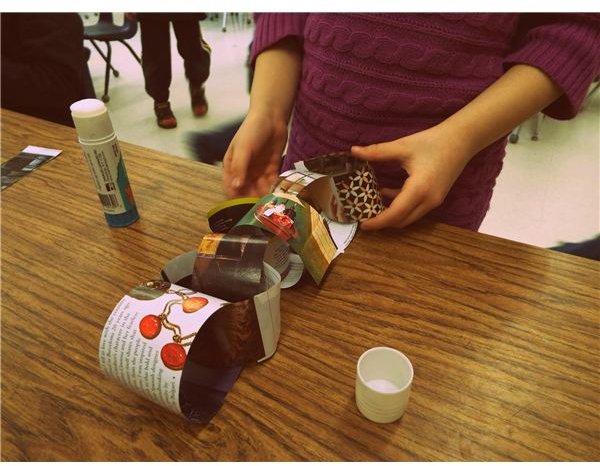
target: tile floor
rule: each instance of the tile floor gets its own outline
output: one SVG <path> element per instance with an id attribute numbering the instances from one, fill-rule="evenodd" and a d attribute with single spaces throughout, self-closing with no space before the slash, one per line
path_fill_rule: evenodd
<path id="1" fill-rule="evenodd" d="M 523 126 L 518 143 L 509 145 L 504 169 L 498 181 L 491 207 L 480 231 L 492 235 L 543 247 L 549 247 L 561 241 L 577 241 L 586 239 L 600 232 L 600 90 L 586 103 L 582 111 L 575 119 L 565 122 L 544 118 L 538 142 L 530 140 L 532 121 Z M 178 119 L 178 128 L 170 130 L 159 129 L 155 124 L 151 100 L 145 93 L 141 68 L 122 44 L 113 44 L 113 63 L 120 73 L 118 78 L 111 77 L 109 109 L 118 135 L 122 140 L 188 158 L 193 158 L 185 142 L 185 133 L 198 130 L 209 130 L 244 115 L 248 105 L 246 66 L 247 50 L 253 34 L 253 25 L 247 23 L 247 14 L 235 16 L 229 14 L 226 33 L 222 31 L 222 16 L 201 22 L 204 37 L 213 49 L 211 75 L 206 85 L 210 109 L 204 118 L 194 118 L 190 110 L 187 83 L 183 74 L 183 63 L 176 50 L 174 37 L 171 44 L 173 79 L 171 87 L 171 105 Z M 97 95 L 101 97 L 104 81 L 104 62 L 93 49 L 89 65 Z M 139 33 L 129 42 L 136 51 L 140 51 Z"/>

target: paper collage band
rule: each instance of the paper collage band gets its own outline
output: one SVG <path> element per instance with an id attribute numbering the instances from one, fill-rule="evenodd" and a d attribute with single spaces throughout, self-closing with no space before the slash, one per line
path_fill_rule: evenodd
<path id="1" fill-rule="evenodd" d="M 303 167 L 282 176 L 271 194 L 259 199 L 249 198 L 216 206 L 209 214 L 209 223 L 214 232 L 203 236 L 196 251 L 189 251 L 169 261 L 161 272 L 161 280 L 150 281 L 134 287 L 115 307 L 103 330 L 99 351 L 100 366 L 107 375 L 142 395 L 193 422 L 206 423 L 216 414 L 245 366 L 269 358 L 275 353 L 280 333 L 280 292 L 283 274 L 289 287 L 299 280 L 304 265 L 318 285 L 339 251 L 320 212 L 346 222 L 365 204 L 371 206 L 361 211 L 361 219 L 377 211 L 377 197 L 360 193 L 350 203 L 338 187 L 349 186 L 359 178 L 366 193 L 377 186 L 368 164 L 348 161 L 346 155 L 333 162 L 329 154 L 324 160 L 311 162 L 313 167 L 328 173 L 302 173 Z"/>

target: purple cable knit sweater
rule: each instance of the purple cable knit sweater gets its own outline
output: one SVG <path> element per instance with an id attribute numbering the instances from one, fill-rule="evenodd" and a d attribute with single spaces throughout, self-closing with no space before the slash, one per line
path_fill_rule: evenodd
<path id="1" fill-rule="evenodd" d="M 349 150 L 350 146 L 390 141 L 434 126 L 464 106 L 498 78 L 511 64 L 522 63 L 533 65 L 547 73 L 565 93 L 561 98 L 543 111 L 548 115 L 560 119 L 572 118 L 580 107 L 590 83 L 600 71 L 600 15 L 559 14 L 313 14 L 258 14 L 251 59 L 286 36 L 296 36 L 302 41 L 304 50 L 302 77 L 296 101 L 287 152 L 282 169 L 286 170 L 299 160 L 334 151 Z M 429 218 L 474 230 L 478 229 L 489 207 L 495 180 L 501 171 L 507 138 L 502 138 L 477 154 L 467 166 L 451 190 L 442 206 L 430 213 Z M 406 178 L 406 173 L 394 165 L 387 163 L 375 166 L 380 184 L 387 187 L 400 187 Z"/>

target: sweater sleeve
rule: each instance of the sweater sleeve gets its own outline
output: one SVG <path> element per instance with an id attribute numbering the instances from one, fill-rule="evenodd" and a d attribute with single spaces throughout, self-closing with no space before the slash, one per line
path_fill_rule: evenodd
<path id="1" fill-rule="evenodd" d="M 562 96 L 542 111 L 549 116 L 561 120 L 573 118 L 579 110 L 587 93 L 590 84 L 600 73 L 600 14 L 524 14 L 521 19 L 514 50 L 504 59 L 504 70 L 515 64 L 527 64 L 537 67 L 547 74 L 564 92 Z"/>
<path id="2" fill-rule="evenodd" d="M 303 40 L 304 28 L 308 14 L 302 13 L 258 13 L 254 15 L 255 23 L 255 33 L 251 49 L 250 58 L 250 63 L 253 65 L 258 55 L 265 50 L 284 38 L 290 36 L 297 36 L 301 41 Z"/>

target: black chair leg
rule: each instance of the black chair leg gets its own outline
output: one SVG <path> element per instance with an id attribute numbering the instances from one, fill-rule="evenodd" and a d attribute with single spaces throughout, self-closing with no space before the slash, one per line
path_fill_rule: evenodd
<path id="1" fill-rule="evenodd" d="M 115 76 L 119 75 L 118 69 L 117 71 L 112 65 L 107 57 L 102 51 L 96 43 L 95 41 L 90 39 L 90 41 L 94 47 L 106 63 L 108 63 Z"/>
<path id="2" fill-rule="evenodd" d="M 107 48 L 107 57 L 106 64 L 105 79 L 104 94 L 102 97 L 102 101 L 107 102 L 110 100 L 108 93 L 110 77 L 110 71 L 112 67 L 110 60 L 111 60 L 112 51 L 111 47 L 110 42 L 106 42 Z M 116 75 L 118 77 L 118 71 Z"/>
<path id="3" fill-rule="evenodd" d="M 140 65 L 141 63 L 141 59 L 134 50 L 128 43 L 123 40 L 119 40 L 119 42 L 126 46 L 131 53 L 137 61 Z"/>

